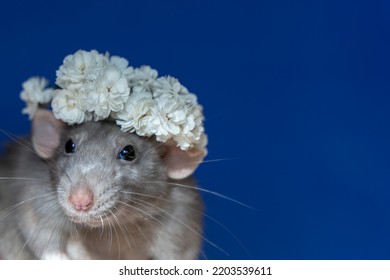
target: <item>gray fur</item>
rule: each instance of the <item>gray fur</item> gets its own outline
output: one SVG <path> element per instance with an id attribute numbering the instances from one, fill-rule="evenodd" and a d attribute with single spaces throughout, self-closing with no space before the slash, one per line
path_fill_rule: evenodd
<path id="1" fill-rule="evenodd" d="M 153 140 L 122 132 L 116 125 L 106 122 L 92 122 L 65 129 L 55 156 L 46 161 L 37 156 L 29 144 L 14 144 L 8 150 L 7 155 L 0 161 L 0 177 L 21 178 L 0 181 L 0 258 L 5 259 L 196 259 L 200 253 L 202 204 L 192 178 L 176 181 L 167 178 L 165 167 L 161 158 L 164 151 L 163 145 Z M 89 212 L 75 211 L 70 205 L 68 200 L 70 189 L 84 185 L 91 186 L 94 194 L 94 204 Z M 136 149 L 136 159 L 130 162 L 117 159 L 117 155 L 123 147 L 130 144 Z M 64 154 L 64 145 L 70 137 L 77 145 L 75 154 Z"/>

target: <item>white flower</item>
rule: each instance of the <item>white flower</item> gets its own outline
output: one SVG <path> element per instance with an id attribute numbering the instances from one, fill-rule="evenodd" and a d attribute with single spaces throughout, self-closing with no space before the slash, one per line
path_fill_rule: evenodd
<path id="1" fill-rule="evenodd" d="M 113 114 L 113 118 L 117 120 L 117 124 L 120 125 L 122 130 L 125 131 L 135 132 L 141 136 L 149 136 L 154 135 L 149 128 L 152 116 L 151 115 L 151 109 L 155 104 L 155 100 L 153 100 L 150 92 L 141 91 L 133 92 L 127 101 L 123 110 L 119 112 Z"/>
<path id="2" fill-rule="evenodd" d="M 138 68 L 135 68 L 133 72 L 128 76 L 129 84 L 130 86 L 143 85 L 151 81 L 153 81 L 157 78 L 158 74 L 158 72 L 154 69 L 153 69 L 149 66 L 144 65 Z"/>
<path id="3" fill-rule="evenodd" d="M 88 93 L 87 104 L 87 108 L 89 112 L 94 112 L 94 119 L 99 120 L 106 119 L 110 115 L 111 111 L 116 112 L 123 110 L 124 104 L 127 100 L 130 93 L 130 89 L 126 77 L 124 77 L 122 72 L 115 66 L 112 65 L 103 70 L 99 77 L 94 89 Z"/>
<path id="4" fill-rule="evenodd" d="M 165 142 L 172 138 L 181 149 L 185 150 L 207 143 L 201 143 L 204 138 L 203 118 L 202 107 L 197 104 L 196 96 L 192 94 L 174 78 L 170 77 L 163 77 L 156 79 L 145 80 L 132 87 L 132 91 L 126 104 L 124 110 L 112 115 L 117 121 L 123 131 L 127 131 L 134 132 L 141 136 L 149 136 L 156 135 L 156 141 Z"/>
<path id="5" fill-rule="evenodd" d="M 38 108 L 38 105 L 41 104 L 49 103 L 52 97 L 53 89 L 49 88 L 46 88 L 49 83 L 47 79 L 40 77 L 32 77 L 22 84 L 23 91 L 19 94 L 21 99 L 26 102 L 26 107 L 22 111 L 23 114 L 28 114 L 30 120 L 32 119 Z"/>
<path id="6" fill-rule="evenodd" d="M 165 142 L 171 139 L 176 141 L 177 146 L 184 150 L 196 147 L 205 149 L 207 138 L 204 132 L 202 107 L 198 104 L 196 96 L 188 91 L 178 80 L 170 76 L 158 78 L 158 72 L 149 66 L 142 66 L 138 68 L 132 68 L 126 59 L 118 56 L 103 55 L 94 50 L 89 52 L 80 50 L 74 54 L 66 57 L 57 72 L 56 84 L 62 88 L 55 91 L 52 107 L 55 117 L 69 124 L 80 124 L 87 121 L 108 119 L 115 120 L 122 130 L 136 133 L 141 136 L 149 137 L 154 135 L 158 141 Z M 45 89 L 48 82 L 42 78 L 33 78 L 23 84 L 21 98 L 27 102 L 27 106 L 22 110 L 32 118 L 40 103 L 48 103 L 53 97 L 52 90 Z"/>
<path id="7" fill-rule="evenodd" d="M 40 77 L 32 77 L 26 81 L 22 84 L 23 90 L 21 93 L 21 98 L 22 100 L 27 102 L 28 101 L 42 103 L 42 104 L 47 103 L 51 100 L 53 90 L 50 88 L 46 88 L 49 82 L 47 79 Z"/>
<path id="8" fill-rule="evenodd" d="M 84 122 L 92 120 L 92 114 L 80 108 L 80 98 L 75 91 L 61 90 L 56 90 L 55 95 L 52 101 L 52 106 L 53 112 L 55 117 L 71 125 L 74 124 L 80 124 Z"/>
<path id="9" fill-rule="evenodd" d="M 170 76 L 165 76 L 167 77 L 161 77 L 155 80 L 153 87 L 154 96 L 157 97 L 164 94 L 168 94 L 172 95 L 176 97 L 179 95 L 186 95 L 189 93 L 187 89 L 182 85 L 180 83 L 177 79 Z"/>
<path id="10" fill-rule="evenodd" d="M 134 70 L 133 67 L 130 67 L 128 66 L 129 64 L 127 59 L 117 56 L 111 56 L 110 59 L 110 63 L 115 66 L 122 72 L 124 76 L 128 77 L 132 74 Z"/>
<path id="11" fill-rule="evenodd" d="M 200 105 L 193 107 L 187 107 L 186 114 L 186 120 L 181 127 L 181 131 L 180 134 L 174 135 L 173 138 L 183 150 L 188 149 L 194 146 L 199 146 L 199 144 L 202 144 L 202 136 L 204 133 L 203 122 L 203 118 L 202 109 Z"/>
<path id="12" fill-rule="evenodd" d="M 156 136 L 161 136 L 176 135 L 180 133 L 180 125 L 185 121 L 186 113 L 180 106 L 180 104 L 177 99 L 171 98 L 159 98 L 157 102 L 157 106 L 153 107 L 152 113 L 155 117 L 157 122 L 156 132 Z"/>
<path id="13" fill-rule="evenodd" d="M 84 88 L 88 90 L 92 87 L 94 83 L 99 76 L 101 70 L 105 68 L 108 65 L 109 61 L 107 57 L 99 53 L 95 49 L 89 52 L 82 50 L 78 50 L 74 55 L 69 55 L 64 59 L 63 64 L 56 73 L 57 75 L 56 84 L 64 89 L 79 89 Z"/>
<path id="14" fill-rule="evenodd" d="M 38 109 L 38 103 L 34 102 L 26 102 L 26 107 L 22 109 L 22 114 L 27 114 L 29 118 L 29 120 L 32 120 L 34 116 Z"/>

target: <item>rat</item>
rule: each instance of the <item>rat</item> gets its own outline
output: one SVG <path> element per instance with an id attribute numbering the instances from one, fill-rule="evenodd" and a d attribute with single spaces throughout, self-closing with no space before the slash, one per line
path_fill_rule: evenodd
<path id="1" fill-rule="evenodd" d="M 88 122 L 78 125 L 69 126 L 54 117 L 51 111 L 40 108 L 33 119 L 31 136 L 9 146 L 0 162 L 0 175 L 2 179 L 0 187 L 0 259 L 197 259 L 201 251 L 203 204 L 192 174 L 205 156 L 206 151 L 193 148 L 184 152 L 172 142 L 161 143 L 150 137 L 142 137 L 132 133 L 122 131 L 115 123 L 110 121 Z"/>

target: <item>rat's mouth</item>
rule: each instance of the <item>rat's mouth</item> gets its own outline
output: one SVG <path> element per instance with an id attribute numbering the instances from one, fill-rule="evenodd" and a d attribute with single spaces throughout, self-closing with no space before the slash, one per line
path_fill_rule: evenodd
<path id="1" fill-rule="evenodd" d="M 94 206 L 89 209 L 78 208 L 73 205 L 69 203 L 69 201 L 65 202 L 64 203 L 65 199 L 59 199 L 62 206 L 64 213 L 71 223 L 78 225 L 94 228 L 105 227 L 110 224 L 112 224 L 112 220 L 113 210 L 110 210 L 110 205 L 107 205 L 100 202 L 99 207 Z"/>
<path id="2" fill-rule="evenodd" d="M 95 228 L 98 227 L 104 227 L 107 223 L 107 217 L 102 217 L 84 216 L 77 216 L 71 215 L 73 216 L 68 216 L 69 220 L 74 223 Z"/>

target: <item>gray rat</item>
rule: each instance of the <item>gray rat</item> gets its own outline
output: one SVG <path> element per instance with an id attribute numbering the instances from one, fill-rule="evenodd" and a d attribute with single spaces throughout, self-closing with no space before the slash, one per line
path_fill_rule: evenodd
<path id="1" fill-rule="evenodd" d="M 192 150 L 182 151 L 172 143 L 160 143 L 151 138 L 145 138 L 123 131 L 114 123 L 109 121 L 89 122 L 80 125 L 68 126 L 55 118 L 50 111 L 40 109 L 33 119 L 32 134 L 29 140 L 21 140 L 7 149 L 6 154 L 0 162 L 0 177 L 11 179 L 1 181 L 0 192 L 0 259 L 194 259 L 199 257 L 202 238 L 202 202 L 198 193 L 195 182 L 191 175 L 205 155 L 203 151 Z"/>

